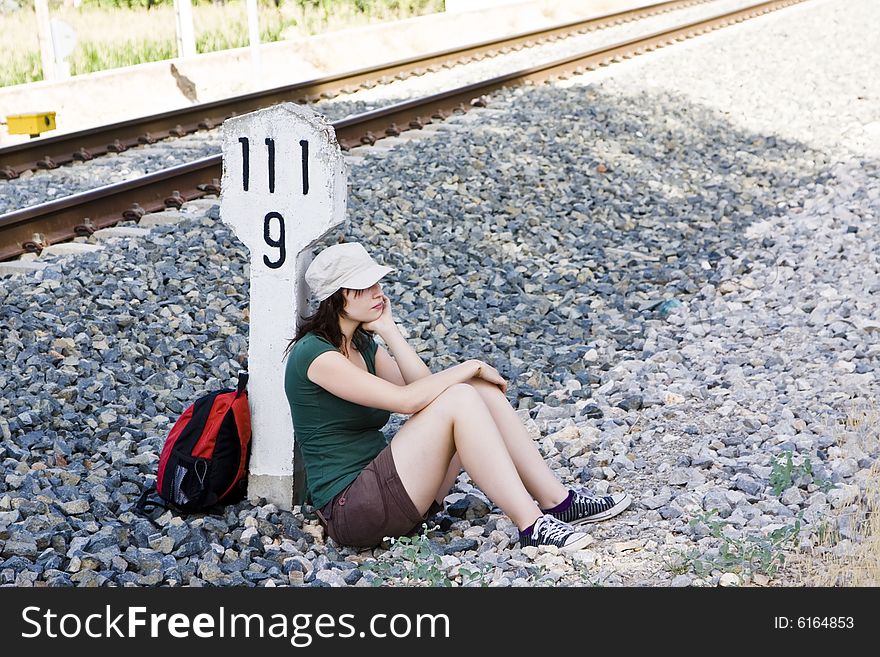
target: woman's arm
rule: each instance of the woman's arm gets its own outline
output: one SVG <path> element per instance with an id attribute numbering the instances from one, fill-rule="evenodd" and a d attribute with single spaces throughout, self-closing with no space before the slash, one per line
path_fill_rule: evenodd
<path id="1" fill-rule="evenodd" d="M 379 335 L 391 351 L 404 381 L 408 384 L 431 375 L 431 371 L 406 340 L 395 323 L 391 322 L 390 324 L 377 331 Z"/>
<path id="2" fill-rule="evenodd" d="M 403 414 L 414 414 L 426 406 L 451 385 L 465 382 L 479 373 L 484 364 L 476 360 L 470 360 L 403 386 L 398 386 L 362 370 L 339 352 L 327 351 L 314 358 L 307 371 L 307 378 L 334 395 L 357 404 Z"/>

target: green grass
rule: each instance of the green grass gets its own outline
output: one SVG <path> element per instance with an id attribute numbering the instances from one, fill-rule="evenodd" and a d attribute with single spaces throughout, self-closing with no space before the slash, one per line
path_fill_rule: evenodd
<path id="1" fill-rule="evenodd" d="M 40 55 L 38 51 L 28 51 L 28 52 L 8 54 L 3 66 L 0 70 L 0 86 L 25 83 L 38 81 L 42 79 L 42 72 L 41 68 Z"/>
<path id="2" fill-rule="evenodd" d="M 77 75 L 176 57 L 175 23 L 172 3 L 166 3 L 148 10 L 142 7 L 126 8 L 109 8 L 87 5 L 77 9 L 52 7 L 50 14 L 72 25 L 78 37 L 77 47 L 68 59 L 72 74 Z M 281 41 L 285 36 L 303 36 L 376 22 L 400 19 L 444 10 L 444 0 L 288 0 L 277 7 L 271 2 L 259 5 L 261 43 Z M 5 14 L 0 13 L 0 30 L 4 44 L 4 60 L 0 70 L 0 87 L 39 81 L 42 75 L 35 16 L 32 10 L 20 10 Z M 249 46 L 246 10 L 243 1 L 217 5 L 205 2 L 192 7 L 197 52 L 204 53 Z"/>
<path id="3" fill-rule="evenodd" d="M 100 42 L 89 42 L 82 44 L 76 57 L 71 63 L 71 73 L 74 75 L 133 65 L 149 61 L 158 61 L 175 57 L 175 44 L 170 40 L 160 40 L 142 39 L 144 40 L 126 42 L 119 47 L 112 47 Z"/>

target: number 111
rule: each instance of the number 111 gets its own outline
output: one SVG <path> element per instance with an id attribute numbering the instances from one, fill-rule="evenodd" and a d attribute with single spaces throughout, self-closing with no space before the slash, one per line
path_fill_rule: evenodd
<path id="1" fill-rule="evenodd" d="M 263 255 L 263 261 L 266 266 L 273 269 L 280 268 L 286 260 L 285 231 L 285 222 L 283 217 L 279 212 L 272 211 L 265 214 L 263 235 L 265 243 L 269 246 L 278 250 L 278 256 L 276 260 L 270 260 L 268 256 Z M 275 140 L 271 138 L 266 138 L 268 177 L 268 192 L 274 195 L 276 186 L 275 173 Z M 250 162 L 250 140 L 246 137 L 240 137 L 238 141 L 242 144 L 242 185 L 245 192 L 249 192 Z M 302 194 L 307 195 L 309 191 L 309 176 L 308 163 L 309 145 L 307 140 L 300 140 L 302 183 Z M 277 220 L 279 236 L 276 240 L 271 235 L 271 228 L 272 220 Z"/>

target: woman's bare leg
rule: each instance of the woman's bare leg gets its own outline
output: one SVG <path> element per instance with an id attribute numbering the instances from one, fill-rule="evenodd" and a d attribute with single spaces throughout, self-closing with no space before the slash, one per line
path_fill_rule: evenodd
<path id="1" fill-rule="evenodd" d="M 460 458 L 456 452 L 453 456 L 448 468 L 447 473 L 434 499 L 442 506 L 446 496 L 448 495 L 458 476 L 462 470 L 462 464 Z"/>
<path id="2" fill-rule="evenodd" d="M 399 477 L 420 514 L 426 512 L 448 474 L 451 461 L 457 452 L 464 467 L 481 490 L 496 504 L 522 529 L 531 526 L 542 514 L 521 480 L 503 439 L 489 410 L 474 387 L 467 384 L 456 384 L 448 388 L 426 407 L 411 417 L 398 431 L 391 443 L 392 454 Z"/>
<path id="3" fill-rule="evenodd" d="M 559 481 L 549 468 L 505 395 L 497 386 L 482 379 L 472 378 L 467 383 L 475 388 L 482 397 L 500 432 L 525 487 L 543 508 L 550 508 L 557 505 L 567 497 L 568 491 Z M 456 453 L 450 465 L 447 474 L 436 495 L 436 500 L 442 504 L 461 470 L 461 462 Z"/>
<path id="4" fill-rule="evenodd" d="M 502 436 L 510 456 L 525 487 L 543 509 L 547 509 L 557 505 L 567 498 L 568 491 L 549 468 L 505 395 L 499 387 L 483 379 L 473 378 L 466 383 L 475 388 L 482 398 Z"/>

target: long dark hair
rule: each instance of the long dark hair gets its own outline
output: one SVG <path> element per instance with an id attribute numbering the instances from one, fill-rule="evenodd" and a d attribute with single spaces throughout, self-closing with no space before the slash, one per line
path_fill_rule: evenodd
<path id="1" fill-rule="evenodd" d="M 343 344 L 343 336 L 339 324 L 339 317 L 344 315 L 345 298 L 343 292 L 346 288 L 340 288 L 329 297 L 321 302 L 314 313 L 304 318 L 302 323 L 298 326 L 295 337 L 290 340 L 282 357 L 286 357 L 294 345 L 298 341 L 308 333 L 312 332 L 328 341 L 338 349 L 342 350 Z M 352 342 L 357 350 L 363 352 L 366 347 L 372 339 L 372 333 L 358 326 L 353 336 Z M 355 297 L 359 296 L 366 290 L 354 289 Z"/>

